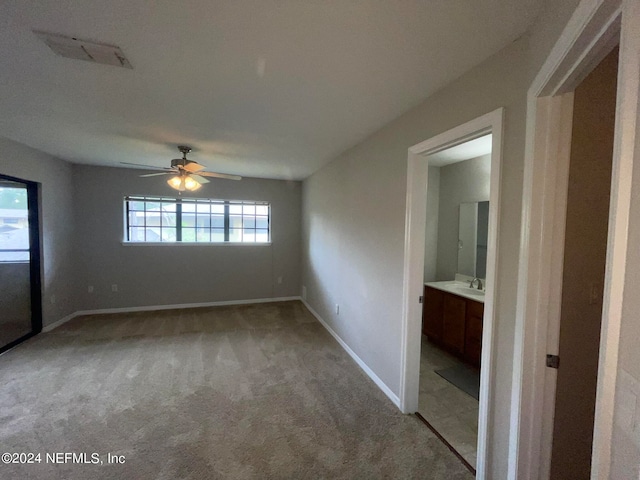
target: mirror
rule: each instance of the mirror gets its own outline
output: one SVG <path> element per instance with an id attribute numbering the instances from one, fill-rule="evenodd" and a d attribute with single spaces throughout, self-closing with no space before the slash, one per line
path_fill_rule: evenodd
<path id="1" fill-rule="evenodd" d="M 488 232 L 489 202 L 484 200 L 483 202 L 477 202 L 461 203 L 459 210 L 458 259 L 457 268 L 457 273 L 473 277 L 486 278 L 486 260 L 487 254 Z"/>

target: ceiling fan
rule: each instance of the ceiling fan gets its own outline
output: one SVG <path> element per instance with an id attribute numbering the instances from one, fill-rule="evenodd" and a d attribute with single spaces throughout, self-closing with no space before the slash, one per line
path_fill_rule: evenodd
<path id="1" fill-rule="evenodd" d="M 171 187 L 181 192 L 186 190 L 191 191 L 196 191 L 204 184 L 210 182 L 206 177 L 213 177 L 234 180 L 241 180 L 241 176 L 206 171 L 204 166 L 194 161 L 187 159 L 186 156 L 191 151 L 191 147 L 180 145 L 177 149 L 183 154 L 182 158 L 175 159 L 171 160 L 171 167 L 161 167 L 146 165 L 124 162 L 119 162 L 122 164 L 154 169 L 164 170 L 163 172 L 146 174 L 140 175 L 140 177 L 147 177 L 163 175 L 173 175 L 166 181 Z"/>

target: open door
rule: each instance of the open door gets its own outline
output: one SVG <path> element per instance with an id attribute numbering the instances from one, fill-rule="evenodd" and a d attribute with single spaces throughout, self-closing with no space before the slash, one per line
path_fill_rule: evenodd
<path id="1" fill-rule="evenodd" d="M 575 88 L 568 186 L 560 320 L 559 355 L 560 360 L 557 379 L 550 479 L 590 479 L 591 460 L 603 301 L 610 203 L 619 51 L 617 47 Z"/>
<path id="2" fill-rule="evenodd" d="M 38 188 L 36 183 L 2 175 L 0 175 L 0 292 L 0 352 L 3 352 L 41 331 L 42 324 L 38 203 Z"/>
<path id="3" fill-rule="evenodd" d="M 634 416 L 637 412 L 640 373 L 637 349 L 639 298 L 632 286 L 637 285 L 639 257 L 638 250 L 638 169 L 640 154 L 638 147 L 640 82 L 640 3 L 636 0 L 604 0 L 595 2 L 582 0 L 533 81 L 528 96 L 528 125 L 524 175 L 523 224 L 519 273 L 511 431 L 517 433 L 510 451 L 509 478 L 550 478 L 559 475 L 561 436 L 565 434 L 557 422 L 563 414 L 555 410 L 561 399 L 565 373 L 571 368 L 566 359 L 561 321 L 563 306 L 565 232 L 570 168 L 572 161 L 572 122 L 574 118 L 574 91 L 615 46 L 619 45 L 615 116 L 605 264 L 598 351 L 598 366 L 592 432 L 585 440 L 592 444 L 589 478 L 638 478 L 640 453 Z M 586 295 L 586 305 L 598 300 L 599 287 L 588 285 L 580 292 Z M 577 362 L 580 373 L 568 381 L 585 379 L 586 364 Z M 554 368 L 548 356 L 560 355 L 559 369 Z M 580 478 L 586 474 L 582 471 L 570 478 Z M 592 259 L 583 257 L 585 263 Z"/>

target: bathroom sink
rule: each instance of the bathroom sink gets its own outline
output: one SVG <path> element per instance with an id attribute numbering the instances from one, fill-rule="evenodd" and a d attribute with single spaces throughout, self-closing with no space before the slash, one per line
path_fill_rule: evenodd
<path id="1" fill-rule="evenodd" d="M 459 285 L 453 285 L 449 287 L 456 293 L 457 293 L 479 297 L 484 297 L 485 293 L 483 290 L 479 290 L 477 289 Z"/>
<path id="2" fill-rule="evenodd" d="M 425 286 L 437 289 L 483 303 L 485 299 L 485 291 L 474 288 L 470 288 L 469 281 L 464 281 L 456 280 L 454 281 L 445 281 L 429 282 L 425 283 Z"/>

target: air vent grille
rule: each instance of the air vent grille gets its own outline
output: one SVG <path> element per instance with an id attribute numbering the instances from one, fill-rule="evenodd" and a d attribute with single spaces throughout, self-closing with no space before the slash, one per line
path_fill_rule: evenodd
<path id="1" fill-rule="evenodd" d="M 54 53 L 63 57 L 88 61 L 102 64 L 122 67 L 132 69 L 132 66 L 120 48 L 116 46 L 106 44 L 102 44 L 67 36 L 37 31 L 33 32 L 48 45 Z"/>

